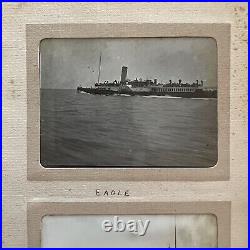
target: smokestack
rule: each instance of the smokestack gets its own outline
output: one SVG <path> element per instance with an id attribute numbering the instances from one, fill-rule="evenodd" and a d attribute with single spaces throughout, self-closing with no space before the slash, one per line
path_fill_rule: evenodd
<path id="1" fill-rule="evenodd" d="M 121 78 L 121 83 L 125 83 L 126 82 L 127 74 L 127 69 L 129 69 L 125 66 L 122 67 Z"/>

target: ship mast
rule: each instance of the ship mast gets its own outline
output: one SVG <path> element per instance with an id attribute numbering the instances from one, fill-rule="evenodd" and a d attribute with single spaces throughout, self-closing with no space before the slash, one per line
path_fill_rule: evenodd
<path id="1" fill-rule="evenodd" d="M 100 52 L 99 64 L 98 77 L 98 85 L 100 80 L 101 66 L 101 58 L 102 54 Z"/>
<path id="2" fill-rule="evenodd" d="M 174 242 L 175 245 L 175 248 L 177 248 L 177 235 L 176 222 L 176 214 L 175 216 L 175 222 L 174 235 L 175 238 L 174 239 L 175 244 Z"/>

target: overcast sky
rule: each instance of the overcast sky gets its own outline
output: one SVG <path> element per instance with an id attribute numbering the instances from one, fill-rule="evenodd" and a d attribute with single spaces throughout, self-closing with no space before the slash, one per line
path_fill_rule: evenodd
<path id="1" fill-rule="evenodd" d="M 127 38 L 123 39 L 46 39 L 42 41 L 40 47 L 41 63 L 40 67 L 41 77 L 41 88 L 71 89 L 80 86 L 93 86 L 97 82 L 98 74 L 98 68 L 100 53 L 102 53 L 102 60 L 100 82 L 107 81 L 112 82 L 120 79 L 122 65 L 128 67 L 128 78 L 132 80 L 136 78 L 149 79 L 157 78 L 159 82 L 178 81 L 178 78 L 191 83 L 197 79 L 205 81 L 205 85 L 209 87 L 213 87 L 217 86 L 217 50 L 216 41 L 211 38 Z"/>

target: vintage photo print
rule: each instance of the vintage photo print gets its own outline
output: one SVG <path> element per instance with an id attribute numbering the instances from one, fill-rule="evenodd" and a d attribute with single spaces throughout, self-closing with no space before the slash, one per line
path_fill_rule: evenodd
<path id="1" fill-rule="evenodd" d="M 173 215 L 166 214 L 162 215 L 63 215 L 43 216 L 41 226 L 41 248 L 48 248 L 115 248 L 125 247 L 128 248 L 193 248 L 218 248 L 218 228 L 216 216 L 211 214 L 181 214 Z M 66 229 L 71 228 L 71 230 Z"/>
<path id="2" fill-rule="evenodd" d="M 40 60 L 40 162 L 45 167 L 161 167 L 176 168 L 180 167 L 205 168 L 216 166 L 218 157 L 217 135 L 218 131 L 217 116 L 217 45 L 215 39 L 207 37 L 180 37 L 176 38 L 95 38 L 73 39 L 45 39 L 40 42 Z"/>

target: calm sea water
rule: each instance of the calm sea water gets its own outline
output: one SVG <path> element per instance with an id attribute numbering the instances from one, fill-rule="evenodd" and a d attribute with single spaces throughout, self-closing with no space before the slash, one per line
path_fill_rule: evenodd
<path id="1" fill-rule="evenodd" d="M 75 166 L 164 166 L 173 167 L 180 166 L 207 167 L 215 165 L 217 161 L 217 99 L 193 99 L 160 97 L 124 96 L 100 96 L 78 93 L 74 90 L 41 90 L 41 163 L 45 166 L 58 166 L 62 165 Z"/>

